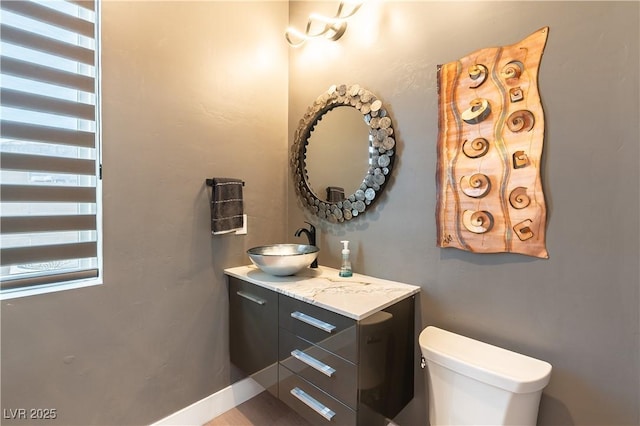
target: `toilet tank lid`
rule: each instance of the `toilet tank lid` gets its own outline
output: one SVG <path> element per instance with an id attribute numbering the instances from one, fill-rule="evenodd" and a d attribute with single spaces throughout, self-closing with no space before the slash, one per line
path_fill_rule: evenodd
<path id="1" fill-rule="evenodd" d="M 549 363 L 447 331 L 430 325 L 422 331 L 419 337 L 419 342 L 423 355 L 427 360 L 441 365 L 458 373 L 515 393 L 526 393 L 540 391 L 549 383 L 552 367 Z"/>

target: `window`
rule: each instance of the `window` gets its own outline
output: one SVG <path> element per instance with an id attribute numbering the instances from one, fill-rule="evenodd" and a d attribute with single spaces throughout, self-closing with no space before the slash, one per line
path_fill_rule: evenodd
<path id="1" fill-rule="evenodd" d="M 1 1 L 0 12 L 1 71 L 0 85 L 0 292 L 3 299 L 100 283 L 101 271 L 101 232 L 99 118 L 98 4 L 96 0 L 51 0 L 31 1 Z"/>

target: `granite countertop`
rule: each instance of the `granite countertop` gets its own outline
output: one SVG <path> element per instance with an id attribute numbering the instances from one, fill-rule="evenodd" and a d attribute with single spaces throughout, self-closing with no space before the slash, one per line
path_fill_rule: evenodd
<path id="1" fill-rule="evenodd" d="M 278 277 L 266 274 L 255 266 L 251 265 L 224 269 L 226 274 L 272 290 L 305 302 L 319 306 L 331 311 L 356 320 L 362 320 L 370 315 L 383 309 L 420 291 L 420 287 L 354 273 L 352 277 L 340 277 L 337 269 L 321 266 L 316 269 L 307 268 L 293 276 Z"/>

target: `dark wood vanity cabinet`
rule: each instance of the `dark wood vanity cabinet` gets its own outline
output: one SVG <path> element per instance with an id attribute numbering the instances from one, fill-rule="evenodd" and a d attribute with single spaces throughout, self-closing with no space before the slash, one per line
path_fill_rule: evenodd
<path id="1" fill-rule="evenodd" d="M 414 296 L 409 297 L 358 321 L 293 298 L 279 294 L 279 377 L 278 394 L 281 399 L 313 424 L 322 424 L 370 426 L 388 424 L 386 420 L 395 417 L 413 397 L 414 335 Z"/>
<path id="2" fill-rule="evenodd" d="M 273 387 L 274 373 L 270 372 L 268 380 L 258 381 L 312 424 L 372 426 L 388 424 L 387 419 L 393 419 L 413 397 L 414 339 L 414 295 L 410 296 L 361 320 L 356 320 L 320 307 L 229 276 L 230 296 L 230 335 L 232 363 L 248 374 L 271 369 L 266 367 L 276 365 L 277 384 Z M 246 298 L 243 292 L 266 303 L 260 304 Z"/>
<path id="3" fill-rule="evenodd" d="M 229 277 L 229 333 L 230 359 L 233 367 L 239 369 L 242 375 L 250 376 L 277 397 L 278 327 L 278 294 L 270 290 L 233 277 Z"/>

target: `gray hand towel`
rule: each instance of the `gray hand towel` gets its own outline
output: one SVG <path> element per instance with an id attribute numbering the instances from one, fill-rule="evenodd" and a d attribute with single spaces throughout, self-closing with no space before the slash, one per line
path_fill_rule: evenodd
<path id="1" fill-rule="evenodd" d="M 344 188 L 335 186 L 330 186 L 326 188 L 327 196 L 327 201 L 330 202 L 336 202 L 343 201 L 345 198 Z"/>
<path id="2" fill-rule="evenodd" d="M 213 184 L 211 207 L 211 227 L 213 235 L 228 233 L 243 228 L 243 207 L 242 180 L 233 178 L 212 178 Z"/>

